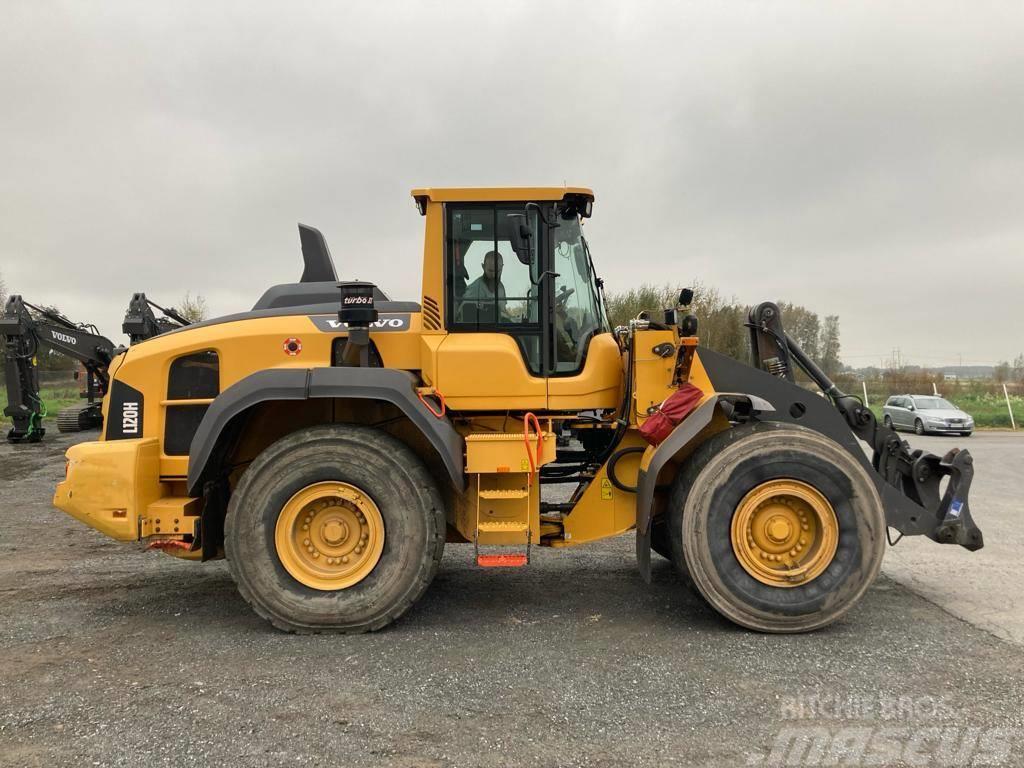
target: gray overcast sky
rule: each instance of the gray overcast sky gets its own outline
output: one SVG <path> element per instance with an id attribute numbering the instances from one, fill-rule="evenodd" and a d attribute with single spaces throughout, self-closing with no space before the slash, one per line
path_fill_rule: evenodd
<path id="1" fill-rule="evenodd" d="M 574 183 L 594 187 L 598 200 L 587 234 L 610 290 L 652 282 L 702 280 L 745 302 L 783 298 L 841 318 L 843 358 L 853 365 L 876 364 L 897 345 L 909 361 L 928 364 L 996 361 L 1024 351 L 1024 5 L 971 3 L 436 3 L 20 3 L 7 0 L 0 27 L 0 269 L 9 289 L 93 323 L 120 342 L 120 322 L 131 291 L 142 290 L 158 302 L 175 303 L 187 290 L 204 294 L 215 314 L 247 309 L 267 286 L 296 279 L 301 271 L 296 221 L 323 229 L 342 275 L 375 281 L 395 298 L 418 298 L 423 224 L 407 194 L 413 186 Z"/>

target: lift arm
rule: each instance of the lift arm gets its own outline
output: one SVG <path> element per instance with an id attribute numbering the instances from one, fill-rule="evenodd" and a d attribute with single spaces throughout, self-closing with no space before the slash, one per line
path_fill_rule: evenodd
<path id="1" fill-rule="evenodd" d="M 982 533 L 972 519 L 968 499 L 973 473 L 973 459 L 966 449 L 953 448 L 942 457 L 911 448 L 894 429 L 878 424 L 874 414 L 857 397 L 844 393 L 783 329 L 780 310 L 776 304 L 765 302 L 752 309 L 749 318 L 753 364 L 763 370 L 793 383 L 794 363 L 823 391 L 846 421 L 852 432 L 872 449 L 872 465 L 885 485 L 899 493 L 883 493 L 888 524 L 905 535 L 923 534 L 940 543 L 956 543 L 973 552 L 983 546 Z M 940 486 L 944 478 L 950 478 L 943 491 Z"/>

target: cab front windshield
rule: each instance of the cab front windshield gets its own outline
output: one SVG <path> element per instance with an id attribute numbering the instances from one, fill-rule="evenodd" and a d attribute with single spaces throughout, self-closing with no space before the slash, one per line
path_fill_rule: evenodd
<path id="1" fill-rule="evenodd" d="M 555 373 L 575 372 L 582 367 L 591 336 L 609 330 L 600 299 L 588 249 L 582 233 L 579 219 L 574 212 L 562 212 L 557 219 L 558 226 L 552 229 L 550 271 L 554 273 L 554 289 Z"/>

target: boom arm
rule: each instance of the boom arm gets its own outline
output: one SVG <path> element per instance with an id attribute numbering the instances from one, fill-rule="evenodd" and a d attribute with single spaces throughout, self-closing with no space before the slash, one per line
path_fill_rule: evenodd
<path id="1" fill-rule="evenodd" d="M 123 321 L 122 330 L 130 339 L 130 343 L 134 344 L 162 334 L 171 330 L 189 325 L 190 321 L 186 319 L 173 308 L 165 308 L 148 299 L 144 293 L 134 293 L 130 301 Z M 154 308 L 163 313 L 163 317 L 157 318 L 153 310 Z"/>

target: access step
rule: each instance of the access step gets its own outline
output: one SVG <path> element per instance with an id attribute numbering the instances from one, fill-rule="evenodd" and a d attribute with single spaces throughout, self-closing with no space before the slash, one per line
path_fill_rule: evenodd
<path id="1" fill-rule="evenodd" d="M 478 531 L 482 533 L 524 533 L 528 531 L 529 527 L 526 522 L 507 520 L 501 521 L 481 521 L 478 525 Z"/>
<path id="2" fill-rule="evenodd" d="M 482 489 L 478 491 L 479 498 L 490 500 L 509 500 L 524 499 L 529 497 L 529 489 Z"/>
<path id="3" fill-rule="evenodd" d="M 524 554 L 515 554 L 508 553 L 504 554 L 477 554 L 477 565 L 483 567 L 519 567 L 526 566 L 529 561 L 528 555 Z"/>

